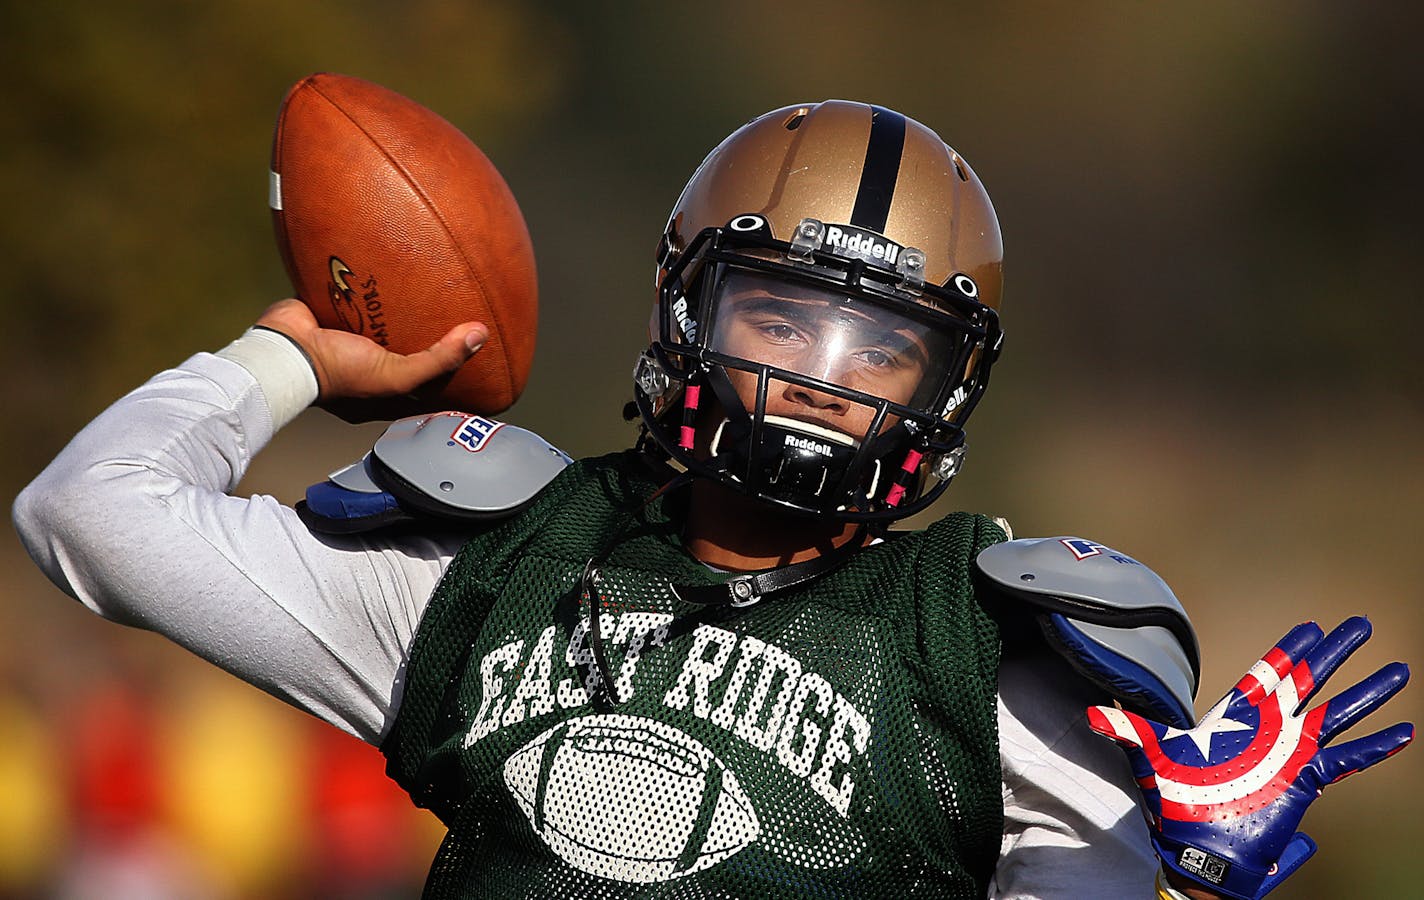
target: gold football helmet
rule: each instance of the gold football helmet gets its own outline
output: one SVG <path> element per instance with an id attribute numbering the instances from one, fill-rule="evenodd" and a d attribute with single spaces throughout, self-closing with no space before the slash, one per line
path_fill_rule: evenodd
<path id="1" fill-rule="evenodd" d="M 650 345 L 635 369 L 635 399 L 647 433 L 664 452 L 687 469 L 789 509 L 850 520 L 889 521 L 921 510 L 936 498 L 958 469 L 964 446 L 963 425 L 981 396 L 1002 341 L 998 320 L 1002 280 L 1002 247 L 997 218 L 982 183 L 963 159 L 927 127 L 884 107 L 833 100 L 776 109 L 739 128 L 709 154 L 691 178 L 670 216 L 658 252 L 657 300 Z"/>

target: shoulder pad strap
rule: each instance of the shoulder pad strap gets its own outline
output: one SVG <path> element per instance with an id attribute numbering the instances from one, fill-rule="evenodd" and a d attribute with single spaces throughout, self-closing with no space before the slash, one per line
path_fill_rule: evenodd
<path id="1" fill-rule="evenodd" d="M 525 507 L 572 459 L 532 431 L 491 419 L 455 412 L 404 418 L 393 423 L 360 461 L 331 474 L 326 482 L 310 487 L 297 510 L 309 527 L 327 533 L 350 533 L 427 519 L 449 522 L 483 521 L 505 517 Z"/>
<path id="2" fill-rule="evenodd" d="M 1074 537 L 1011 540 L 985 549 L 976 559 L 979 570 L 999 589 L 1033 606 L 1049 642 L 1088 678 L 1111 692 L 1117 700 L 1177 727 L 1191 727 L 1194 723 L 1193 702 L 1199 681 L 1200 661 L 1196 635 L 1186 612 L 1166 583 L 1147 566 L 1102 544 Z"/>

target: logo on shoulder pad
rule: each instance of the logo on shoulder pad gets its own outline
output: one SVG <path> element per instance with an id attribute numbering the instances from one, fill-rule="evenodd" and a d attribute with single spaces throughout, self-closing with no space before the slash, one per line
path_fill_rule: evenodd
<path id="1" fill-rule="evenodd" d="M 479 416 L 471 415 L 463 418 L 456 427 L 450 438 L 451 444 L 456 444 L 471 452 L 479 452 L 487 442 L 505 423 Z"/>
<path id="2" fill-rule="evenodd" d="M 1141 565 L 1137 561 L 1102 544 L 1079 538 L 1066 538 L 1059 541 L 1070 550 L 1078 561 L 1102 555 L 1120 564 L 1131 565 Z"/>

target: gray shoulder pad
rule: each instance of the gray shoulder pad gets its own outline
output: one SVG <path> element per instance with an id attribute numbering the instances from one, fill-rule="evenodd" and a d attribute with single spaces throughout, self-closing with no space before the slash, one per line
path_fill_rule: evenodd
<path id="1" fill-rule="evenodd" d="M 531 431 L 480 416 L 448 412 L 402 419 L 392 424 L 362 459 L 330 475 L 326 482 L 310 487 L 298 511 L 314 529 L 334 534 L 364 531 L 425 517 L 447 520 L 487 520 L 518 512 L 572 460 L 567 455 Z"/>
<path id="2" fill-rule="evenodd" d="M 1088 677 L 1111 691 L 1116 698 L 1180 728 L 1194 724 L 1193 703 L 1199 680 L 1199 650 L 1195 633 L 1185 610 L 1165 582 L 1147 566 L 1102 544 L 1074 537 L 1013 540 L 988 547 L 977 557 L 977 567 L 995 586 L 1035 607 L 1051 644 Z"/>
<path id="3" fill-rule="evenodd" d="M 515 510 L 527 503 L 571 461 L 567 455 L 531 431 L 485 417 L 453 412 L 402 419 L 392 424 L 376 442 L 370 454 L 379 480 L 403 504 L 438 515 L 481 518 Z"/>

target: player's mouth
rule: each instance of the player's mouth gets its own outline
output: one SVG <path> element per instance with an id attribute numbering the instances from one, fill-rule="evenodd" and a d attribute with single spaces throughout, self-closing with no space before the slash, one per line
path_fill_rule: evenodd
<path id="1" fill-rule="evenodd" d="M 818 421 L 812 421 L 804 418 L 781 416 L 768 413 L 764 417 L 765 423 L 793 432 L 802 432 L 813 438 L 846 447 L 856 448 L 860 445 L 858 440 L 839 430 L 830 427 Z"/>
<path id="2" fill-rule="evenodd" d="M 832 456 L 838 448 L 848 448 L 853 451 L 859 447 L 859 441 L 840 431 L 819 423 L 797 418 L 766 414 L 763 421 L 766 425 L 785 433 L 787 442 L 800 448 L 813 450 L 824 456 Z M 727 427 L 732 423 L 724 418 L 714 433 L 711 441 L 710 452 L 714 456 L 721 450 Z"/>

